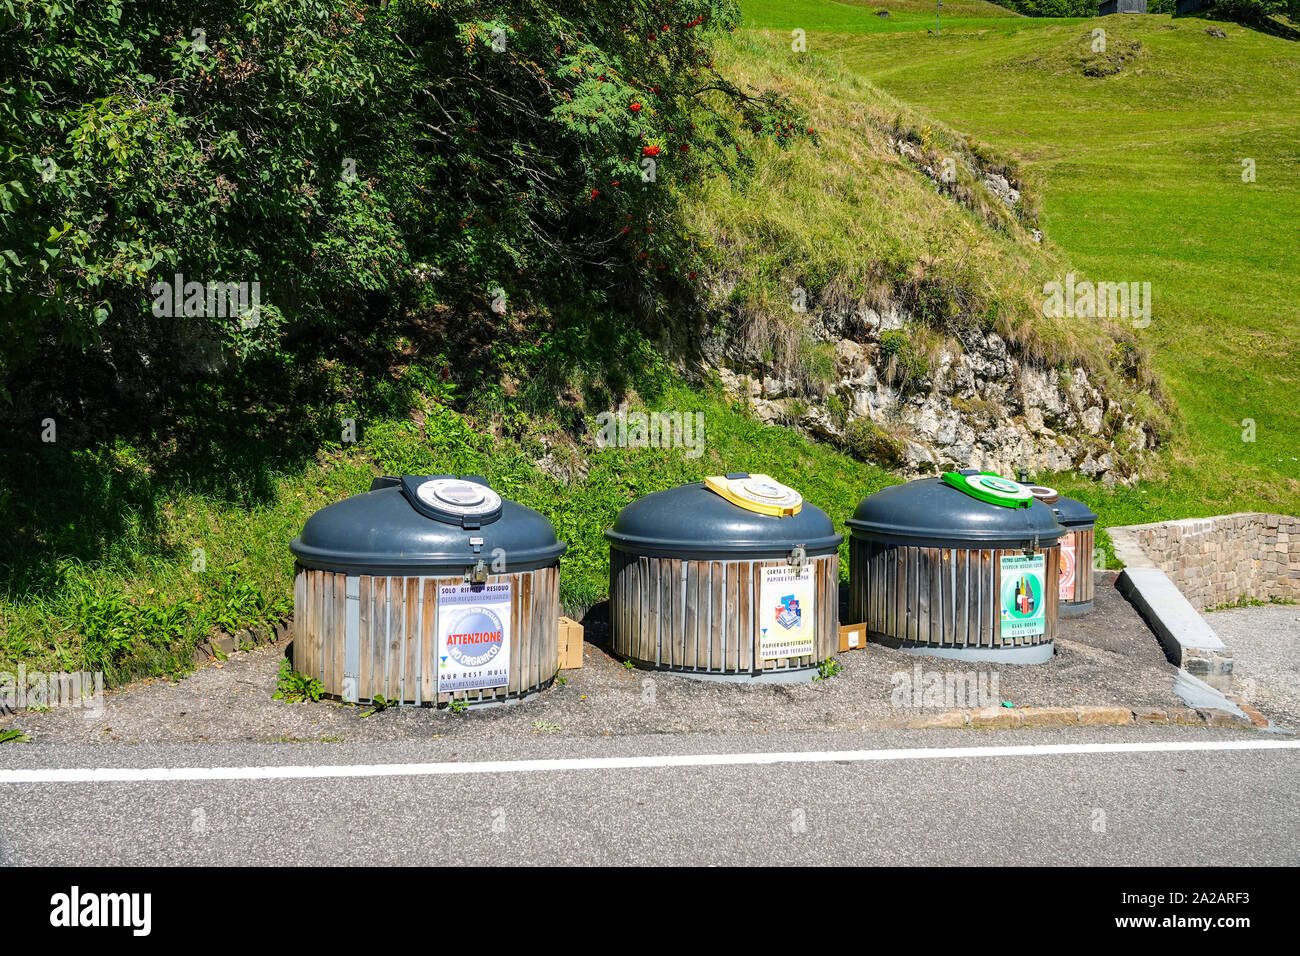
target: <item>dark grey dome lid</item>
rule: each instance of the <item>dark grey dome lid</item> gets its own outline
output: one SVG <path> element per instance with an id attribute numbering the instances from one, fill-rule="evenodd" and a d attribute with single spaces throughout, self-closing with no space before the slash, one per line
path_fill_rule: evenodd
<path id="1" fill-rule="evenodd" d="M 762 514 L 738 506 L 705 487 L 704 482 L 693 482 L 647 495 L 622 508 L 606 535 L 613 548 L 655 556 L 697 559 L 715 556 L 721 559 L 742 556 L 777 558 L 786 556 L 796 546 L 802 546 L 810 557 L 834 552 L 843 540 L 827 513 L 805 501 L 797 515 L 781 517 Z"/>
<path id="2" fill-rule="evenodd" d="M 1094 525 L 1098 516 L 1084 503 L 1072 498 L 1062 496 L 1050 506 L 1053 510 L 1059 522 L 1066 527 L 1074 527 L 1090 525 Z"/>
<path id="3" fill-rule="evenodd" d="M 386 478 L 376 480 L 371 491 L 357 494 L 325 507 L 308 518 L 300 535 L 289 544 L 299 563 L 315 569 L 364 573 L 462 573 L 481 559 L 491 567 L 495 559 L 505 563 L 492 569 L 495 574 L 531 570 L 549 565 L 563 554 L 567 545 L 558 541 L 551 523 L 538 512 L 508 499 L 500 498 L 497 518 L 479 527 L 464 528 L 459 523 L 432 517 L 416 508 L 404 490 L 411 483 Z"/>
<path id="4" fill-rule="evenodd" d="M 1044 545 L 1052 543 L 1066 531 L 1057 521 L 1051 508 L 1036 499 L 1029 508 L 1009 508 L 981 501 L 936 478 L 924 478 L 886 488 L 864 499 L 846 523 L 854 535 L 909 540 L 940 547 L 965 543 L 1022 545 L 1030 543 L 1036 538 Z"/>

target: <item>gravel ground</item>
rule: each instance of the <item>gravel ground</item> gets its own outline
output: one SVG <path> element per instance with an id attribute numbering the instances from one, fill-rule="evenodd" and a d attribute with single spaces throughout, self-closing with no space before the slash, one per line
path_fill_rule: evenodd
<path id="1" fill-rule="evenodd" d="M 1235 692 L 1275 722 L 1289 728 L 1300 728 L 1300 605 L 1266 605 L 1219 611 L 1205 614 L 1206 619 L 1234 655 L 1233 687 Z"/>
<path id="2" fill-rule="evenodd" d="M 1099 580 L 1095 611 L 1081 619 L 1064 620 L 1054 660 L 1040 665 L 976 665 L 913 655 L 873 645 L 838 655 L 844 671 L 832 679 L 803 684 L 751 685 L 705 681 L 625 668 L 602 649 L 606 628 L 597 614 L 588 615 L 584 668 L 561 673 L 566 681 L 518 704 L 456 714 L 424 708 L 394 708 L 362 718 L 365 708 L 328 702 L 291 704 L 271 699 L 284 646 L 271 645 L 202 667 L 181 681 L 143 681 L 107 695 L 99 717 L 75 709 L 19 714 L 0 720 L 0 726 L 20 727 L 37 742 L 360 742 L 445 737 L 469 740 L 535 734 L 577 737 L 742 732 L 762 734 L 816 730 L 851 730 L 894 725 L 946 710 L 978 706 L 978 700 L 947 700 L 943 706 L 895 707 L 895 688 L 916 674 L 977 672 L 986 690 L 996 678 L 996 699 L 1022 706 L 1118 705 L 1136 709 L 1165 709 L 1182 705 L 1170 692 L 1174 673 L 1152 633 L 1113 586 L 1113 574 Z"/>

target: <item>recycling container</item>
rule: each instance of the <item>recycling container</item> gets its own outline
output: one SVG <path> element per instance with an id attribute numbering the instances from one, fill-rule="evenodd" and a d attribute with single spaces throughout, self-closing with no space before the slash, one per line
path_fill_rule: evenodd
<path id="1" fill-rule="evenodd" d="M 803 502 L 800 494 L 763 474 L 733 473 L 650 494 L 623 508 L 606 534 L 611 546 L 610 607 L 613 652 L 643 667 L 711 679 L 747 681 L 808 681 L 838 646 L 838 546 L 843 540 L 824 511 Z"/>
<path id="2" fill-rule="evenodd" d="M 293 657 L 296 670 L 321 681 L 325 695 L 347 701 L 431 705 L 461 700 L 471 707 L 522 698 L 549 685 L 558 665 L 559 559 L 566 549 L 544 515 L 498 495 L 482 477 L 432 475 L 376 478 L 370 491 L 341 500 L 313 514 L 290 546 L 296 560 Z"/>
<path id="3" fill-rule="evenodd" d="M 1095 591 L 1092 563 L 1097 515 L 1085 504 L 1069 497 L 1059 496 L 1050 505 L 1058 521 L 1067 531 L 1060 540 L 1061 552 L 1059 586 L 1060 613 L 1062 617 L 1080 616 L 1090 611 L 1093 606 Z"/>
<path id="4" fill-rule="evenodd" d="M 867 639 L 911 652 L 958 659 L 1034 663 L 1051 659 L 1058 626 L 1059 540 L 1065 532 L 1050 507 L 1035 499 L 1025 486 L 998 476 L 968 470 L 893 486 L 865 498 L 847 523 L 850 530 L 850 616 L 865 625 Z"/>

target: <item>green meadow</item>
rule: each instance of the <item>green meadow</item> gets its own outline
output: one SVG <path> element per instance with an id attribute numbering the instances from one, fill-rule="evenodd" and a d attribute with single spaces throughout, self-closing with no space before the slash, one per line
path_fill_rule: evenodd
<path id="1" fill-rule="evenodd" d="M 793 7 L 808 26 L 809 55 L 830 57 L 914 109 L 1018 160 L 1040 202 L 1046 242 L 1060 247 L 1084 280 L 1152 283 L 1151 325 L 1136 331 L 1155 363 L 1176 429 L 1141 486 L 1108 492 L 1060 475 L 1060 482 L 1094 504 L 1110 524 L 1261 508 L 1294 512 L 1300 507 L 1300 267 L 1300 44 L 1227 23 L 1152 15 L 1073 20 L 1012 18 L 1003 29 L 987 29 L 974 2 L 961 5 L 972 17 L 938 39 L 923 30 L 867 30 L 842 3 L 781 4 L 745 1 L 749 24 L 775 44 L 784 42 Z M 1093 51 L 1096 29 L 1105 30 L 1106 52 Z M 1254 182 L 1243 181 L 1243 160 L 1253 160 Z M 1211 25 L 1224 29 L 1223 40 L 1206 32 Z"/>
<path id="2" fill-rule="evenodd" d="M 807 32 L 831 32 L 853 34 L 935 30 L 936 4 L 922 0 L 884 0 L 880 2 L 826 2 L 822 0 L 752 0 L 741 4 L 748 26 L 779 30 L 803 29 Z M 948 21 L 961 21 L 954 28 L 988 30 L 1034 29 L 1045 21 L 1022 17 L 1007 9 L 977 0 L 955 0 L 939 10 L 939 27 L 941 36 Z M 880 11 L 888 12 L 888 17 L 879 16 Z"/>

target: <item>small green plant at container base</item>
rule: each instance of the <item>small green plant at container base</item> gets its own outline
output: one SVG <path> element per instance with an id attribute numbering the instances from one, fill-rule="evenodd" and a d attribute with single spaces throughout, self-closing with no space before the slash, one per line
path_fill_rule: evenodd
<path id="1" fill-rule="evenodd" d="M 458 714 L 463 713 L 468 710 L 468 705 L 465 700 L 458 698 L 449 702 L 448 709 L 451 713 Z"/>
<path id="2" fill-rule="evenodd" d="M 317 702 L 324 688 L 320 681 L 294 671 L 289 660 L 286 658 L 281 661 L 276 691 L 271 697 L 293 703 L 310 701 Z"/>
<path id="3" fill-rule="evenodd" d="M 624 668 L 627 670 L 631 670 L 635 669 L 635 665 L 633 661 L 629 660 L 625 660 L 623 663 Z"/>
<path id="4" fill-rule="evenodd" d="M 23 731 L 16 729 L 10 729 L 6 730 L 0 730 L 0 743 L 5 743 L 12 742 L 21 743 L 30 742 L 31 738 Z"/>
<path id="5" fill-rule="evenodd" d="M 836 676 L 842 672 L 843 667 L 835 658 L 829 658 L 818 665 L 818 673 L 814 680 L 823 680 Z"/>
<path id="6" fill-rule="evenodd" d="M 365 718 L 389 708 L 397 705 L 398 701 L 386 698 L 382 695 L 376 694 L 371 702 L 371 707 L 359 714 L 359 718 Z"/>

